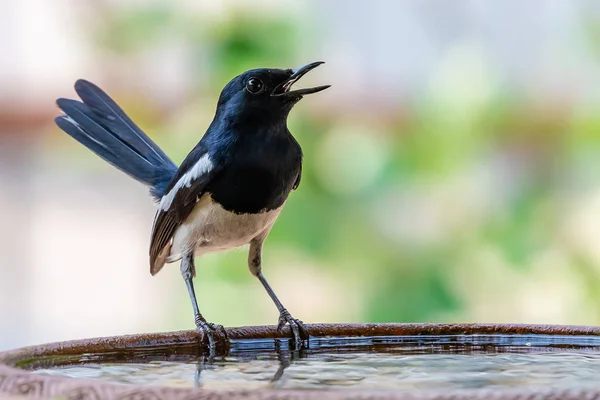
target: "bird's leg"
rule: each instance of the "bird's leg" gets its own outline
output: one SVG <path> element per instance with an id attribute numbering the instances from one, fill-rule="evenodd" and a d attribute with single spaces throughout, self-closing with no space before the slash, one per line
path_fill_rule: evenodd
<path id="1" fill-rule="evenodd" d="M 196 297 L 192 279 L 193 279 L 195 269 L 194 262 L 194 255 L 193 251 L 183 256 L 180 267 L 181 273 L 187 286 L 194 313 L 194 317 L 197 328 L 203 332 L 208 338 L 210 352 L 213 353 L 215 348 L 215 344 L 214 331 L 219 330 L 225 340 L 227 340 L 227 336 L 223 327 L 219 325 L 208 323 L 202 315 L 199 310 Z"/>
<path id="2" fill-rule="evenodd" d="M 302 321 L 294 318 L 282 304 L 268 283 L 265 277 L 260 272 L 257 276 L 278 309 L 280 314 L 277 328 L 280 332 L 287 323 L 289 325 L 294 337 L 295 347 L 297 351 L 302 347 L 303 341 L 309 339 L 309 334 Z"/>
<path id="3" fill-rule="evenodd" d="M 294 343 L 297 350 L 301 348 L 304 340 L 308 340 L 309 334 L 302 321 L 294 318 L 282 304 L 276 295 L 261 271 L 262 256 L 261 256 L 264 237 L 253 239 L 250 243 L 248 262 L 251 273 L 258 278 L 275 304 L 280 314 L 277 328 L 280 332 L 287 323 L 289 325 L 294 337 Z"/>

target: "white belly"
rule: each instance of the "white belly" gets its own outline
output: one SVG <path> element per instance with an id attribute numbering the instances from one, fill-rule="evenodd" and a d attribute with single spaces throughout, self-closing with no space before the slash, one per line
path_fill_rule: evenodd
<path id="1" fill-rule="evenodd" d="M 171 262 L 176 261 L 181 258 L 182 254 L 193 249 L 197 255 L 217 251 L 225 250 L 247 244 L 261 233 L 271 228 L 283 206 L 277 209 L 257 214 L 237 214 L 224 210 L 220 205 L 215 203 L 209 195 L 205 195 L 198 202 L 186 220 L 176 231 L 174 236 L 170 254 L 166 261 Z"/>

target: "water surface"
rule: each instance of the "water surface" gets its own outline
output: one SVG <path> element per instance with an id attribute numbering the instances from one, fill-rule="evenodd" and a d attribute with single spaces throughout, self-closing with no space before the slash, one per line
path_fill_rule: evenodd
<path id="1" fill-rule="evenodd" d="M 208 359 L 201 357 L 194 346 L 181 346 L 177 348 L 146 348 L 124 354 L 118 353 L 84 354 L 76 362 L 56 360 L 35 372 L 47 374 L 134 384 L 191 387 L 197 386 L 210 389 L 307 388 L 412 390 L 416 389 L 543 388 L 595 388 L 600 371 L 600 338 L 585 336 L 505 335 L 453 335 L 449 336 L 418 336 L 366 338 L 339 338 L 315 339 L 308 350 L 293 353 L 281 342 L 270 340 L 254 340 L 234 341 L 230 354 L 224 357 Z"/>

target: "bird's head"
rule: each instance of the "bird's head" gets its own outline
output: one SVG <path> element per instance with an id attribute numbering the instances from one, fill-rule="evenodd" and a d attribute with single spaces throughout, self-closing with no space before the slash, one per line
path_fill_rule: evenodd
<path id="1" fill-rule="evenodd" d="M 324 62 L 314 62 L 295 69 L 253 69 L 245 72 L 232 79 L 223 89 L 218 102 L 217 113 L 239 122 L 258 121 L 264 119 L 285 121 L 292 107 L 305 95 L 319 92 L 331 86 L 327 85 L 293 90 L 292 86 L 307 73 Z"/>

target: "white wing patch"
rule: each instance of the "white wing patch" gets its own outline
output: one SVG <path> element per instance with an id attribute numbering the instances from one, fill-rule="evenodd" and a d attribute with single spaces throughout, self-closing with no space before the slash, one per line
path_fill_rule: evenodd
<path id="1" fill-rule="evenodd" d="M 170 191 L 165 195 L 162 198 L 159 205 L 159 209 L 165 211 L 169 209 L 178 191 L 184 187 L 191 187 L 192 181 L 209 172 L 214 167 L 208 153 L 199 159 L 193 167 L 181 177 Z"/>

